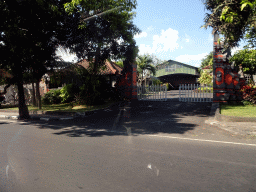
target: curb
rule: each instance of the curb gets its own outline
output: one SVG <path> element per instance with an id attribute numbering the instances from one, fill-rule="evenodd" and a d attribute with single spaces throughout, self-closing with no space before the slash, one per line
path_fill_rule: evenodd
<path id="1" fill-rule="evenodd" d="M 218 109 L 216 111 L 215 118 L 217 121 L 224 122 L 256 122 L 256 117 L 244 117 L 232 116 L 228 116 L 220 114 L 220 109 L 218 106 Z"/>
<path id="2" fill-rule="evenodd" d="M 52 121 L 66 120 L 70 120 L 75 119 L 74 117 L 60 118 L 55 118 L 57 117 L 53 118 L 37 117 L 31 117 L 30 120 L 37 120 Z M 8 119 L 21 120 L 19 116 L 12 116 L 0 115 L 0 119 Z"/>
<path id="3" fill-rule="evenodd" d="M 246 117 L 229 116 L 223 115 L 220 114 L 220 108 L 219 103 L 212 103 L 212 105 L 209 119 L 204 122 L 207 124 L 214 125 L 218 125 L 219 128 L 229 132 L 236 135 L 256 135 L 256 133 L 252 127 L 251 129 L 249 124 L 252 123 L 256 122 L 256 118 Z M 249 128 L 244 129 L 236 128 L 237 127 L 233 124 L 240 123 L 238 122 L 248 124 Z"/>
<path id="4" fill-rule="evenodd" d="M 105 108 L 99 109 L 94 110 L 85 112 L 63 112 L 45 111 L 29 111 L 29 114 L 42 115 L 40 114 L 47 115 L 56 115 L 73 116 L 71 117 L 53 117 L 49 118 L 43 117 L 31 117 L 30 120 L 34 120 L 51 121 L 55 121 L 70 120 L 81 117 L 86 117 L 92 115 L 98 111 L 102 110 L 106 110 L 113 107 L 118 106 L 124 102 L 120 101 L 115 103 L 114 103 L 109 106 Z M 17 116 L 0 115 L 0 119 L 8 119 L 21 120 L 18 114 Z M 0 112 L 8 112 L 13 113 L 13 112 L 17 113 L 17 111 L 11 110 L 0 110 Z"/>

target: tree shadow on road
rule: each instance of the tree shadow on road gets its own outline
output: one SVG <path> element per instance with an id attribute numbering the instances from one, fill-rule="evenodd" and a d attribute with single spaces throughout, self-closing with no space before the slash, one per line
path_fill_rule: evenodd
<path id="1" fill-rule="evenodd" d="M 111 136 L 147 134 L 182 134 L 194 130 L 196 126 L 201 126 L 209 116 L 211 108 L 211 103 L 188 103 L 167 101 L 163 102 L 155 101 L 141 101 L 121 111 L 122 108 L 117 108 L 109 110 L 101 110 L 90 116 L 77 118 L 73 120 L 55 121 L 27 121 L 26 125 L 32 125 L 40 129 L 49 129 L 54 130 L 54 135 L 65 135 L 69 137 L 94 137 Z"/>

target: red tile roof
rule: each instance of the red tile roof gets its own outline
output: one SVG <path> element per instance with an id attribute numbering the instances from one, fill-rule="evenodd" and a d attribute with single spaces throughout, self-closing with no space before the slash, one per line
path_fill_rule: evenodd
<path id="1" fill-rule="evenodd" d="M 10 74 L 9 73 L 2 69 L 0 69 L 0 76 L 5 77 L 11 78 L 14 76 Z"/>
<path id="2" fill-rule="evenodd" d="M 115 74 L 120 75 L 122 70 L 122 68 L 113 62 L 111 61 L 110 63 L 107 59 L 105 63 L 106 69 L 104 70 L 101 69 L 99 73 L 102 75 L 113 75 Z M 89 67 L 89 63 L 85 58 L 84 60 L 78 63 L 77 64 L 82 66 L 87 69 Z"/>

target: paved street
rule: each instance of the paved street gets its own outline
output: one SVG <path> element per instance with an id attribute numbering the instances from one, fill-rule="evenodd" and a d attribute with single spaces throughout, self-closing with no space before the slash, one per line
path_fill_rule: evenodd
<path id="1" fill-rule="evenodd" d="M 1 192 L 12 192 L 75 191 L 119 191 L 199 191 L 256 191 L 256 138 L 233 135 L 213 125 L 209 125 L 204 123 L 208 116 L 211 104 L 207 103 L 182 103 L 169 101 L 167 102 L 147 102 L 131 109 L 129 118 L 121 118 L 120 122 L 116 123 L 119 113 L 110 110 L 100 111 L 93 115 L 72 120 L 51 122 L 43 121 L 21 121 L 1 119 L 0 124 L 0 144 L 1 148 L 0 165 L 0 172 Z M 127 115 L 126 111 L 120 115 Z"/>

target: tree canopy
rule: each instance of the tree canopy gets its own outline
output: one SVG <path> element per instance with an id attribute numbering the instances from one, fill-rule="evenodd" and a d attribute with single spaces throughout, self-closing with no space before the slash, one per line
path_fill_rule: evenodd
<path id="1" fill-rule="evenodd" d="M 215 0 L 204 0 L 205 7 L 211 14 L 207 13 L 204 20 L 205 24 L 203 27 L 207 28 L 208 27 L 213 27 L 213 35 L 215 32 L 219 32 L 224 35 L 224 48 L 229 48 L 237 47 L 240 40 L 245 38 L 249 39 L 249 45 L 253 45 L 254 34 L 255 30 L 255 20 L 256 16 L 255 8 L 256 2 L 252 0 L 221 0 L 213 1 Z M 244 35 L 247 34 L 247 36 Z"/>
<path id="2" fill-rule="evenodd" d="M 81 1 L 73 0 L 70 2 L 65 4 L 65 8 L 68 13 L 72 14 L 77 11 L 81 14 L 80 21 L 83 21 L 76 30 L 78 35 L 74 36 L 62 45 L 70 47 L 72 52 L 76 53 L 79 60 L 87 59 L 91 62 L 94 73 L 99 67 L 103 65 L 105 60 L 109 58 L 114 59 L 119 59 L 127 57 L 128 47 L 132 44 L 136 44 L 133 36 L 141 31 L 132 23 L 135 13 L 130 11 L 134 8 L 136 8 L 136 1 L 127 0 L 109 1 L 93 1 L 93 5 L 86 1 Z M 90 17 L 90 10 L 93 10 L 93 14 L 100 14 L 96 17 Z M 114 11 L 107 11 L 112 10 Z"/>
<path id="3" fill-rule="evenodd" d="M 136 1 L 121 0 L 115 1 L 110 0 L 106 1 L 94 0 L 90 1 L 80 0 L 12 0 L 0 1 L 0 50 L 1 54 L 0 63 L 0 68 L 5 70 L 14 76 L 10 80 L 9 78 L 8 83 L 17 84 L 19 92 L 19 102 L 20 116 L 27 118 L 28 114 L 25 104 L 23 87 L 24 73 L 31 73 L 31 78 L 35 78 L 40 79 L 49 67 L 53 67 L 56 63 L 56 59 L 55 50 L 61 45 L 75 52 L 79 59 L 89 58 L 97 64 L 93 66 L 95 72 L 99 65 L 104 63 L 104 60 L 110 56 L 119 57 L 129 52 L 127 47 L 134 45 L 133 35 L 139 31 L 131 22 L 134 14 L 129 12 L 136 7 Z M 100 14 L 118 6 L 122 8 L 116 9 L 112 12 L 108 12 L 107 14 L 89 19 L 90 14 Z M 118 43 L 120 39 L 124 42 Z"/>
<path id="4" fill-rule="evenodd" d="M 256 72 L 256 50 L 255 50 L 243 49 L 245 50 L 240 50 L 233 55 L 229 60 L 231 62 L 235 62 L 236 67 L 237 66 L 241 65 L 244 73 L 249 74 L 251 77 L 252 79 L 252 74 L 253 76 Z"/>
<path id="5" fill-rule="evenodd" d="M 139 56 L 138 56 L 136 60 L 137 66 L 137 74 L 138 76 L 141 75 L 141 83 L 143 80 L 143 76 L 147 75 L 146 74 L 146 71 L 150 71 L 154 76 L 156 73 L 156 69 L 154 65 L 152 65 L 152 59 L 145 55 L 141 55 Z"/>

